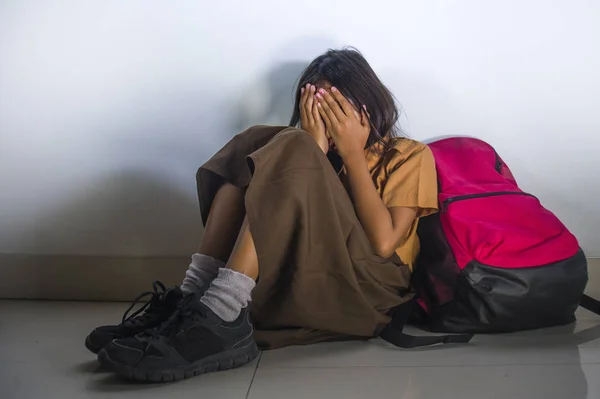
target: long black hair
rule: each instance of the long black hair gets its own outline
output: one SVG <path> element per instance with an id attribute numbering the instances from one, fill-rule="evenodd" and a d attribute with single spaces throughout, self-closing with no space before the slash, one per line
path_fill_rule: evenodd
<path id="1" fill-rule="evenodd" d="M 380 80 L 361 53 L 354 48 L 349 47 L 338 50 L 331 49 L 311 62 L 301 75 L 296 88 L 294 109 L 290 122 L 290 126 L 297 126 L 300 121 L 300 111 L 299 107 L 301 95 L 300 89 L 308 84 L 318 85 L 326 82 L 334 86 L 347 98 L 359 107 L 365 105 L 370 115 L 370 123 L 371 129 L 367 144 L 367 148 L 376 143 L 381 143 L 386 149 L 391 141 L 384 138 L 393 138 L 399 135 L 397 124 L 399 112 L 392 94 Z"/>

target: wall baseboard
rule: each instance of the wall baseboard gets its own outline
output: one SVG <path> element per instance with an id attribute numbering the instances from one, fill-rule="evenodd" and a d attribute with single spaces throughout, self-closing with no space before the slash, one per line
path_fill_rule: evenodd
<path id="1" fill-rule="evenodd" d="M 22 299 L 83 300 L 106 301 L 130 301 L 142 292 L 150 290 L 153 280 L 160 280 L 168 286 L 180 284 L 190 261 L 190 257 L 154 257 L 150 258 L 136 257 L 73 256 L 53 255 L 26 255 L 0 254 L 0 298 Z M 587 290 L 587 294 L 600 299 L 600 258 L 588 259 L 588 264 L 590 279 Z"/>

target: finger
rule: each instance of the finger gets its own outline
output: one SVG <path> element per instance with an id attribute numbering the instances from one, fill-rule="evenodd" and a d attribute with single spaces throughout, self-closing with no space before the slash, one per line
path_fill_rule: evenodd
<path id="1" fill-rule="evenodd" d="M 309 97 L 311 96 L 310 91 L 310 84 L 308 84 L 301 89 L 303 93 L 301 98 L 301 102 L 299 107 L 300 109 L 301 125 L 302 123 L 303 128 L 307 129 L 312 123 L 312 117 L 310 109 L 305 108 Z"/>
<path id="2" fill-rule="evenodd" d="M 324 89 L 319 89 L 320 98 L 321 98 L 325 101 L 323 101 L 328 107 L 335 116 L 337 121 L 341 121 L 345 119 L 346 115 L 334 98 Z"/>
<path id="3" fill-rule="evenodd" d="M 331 87 L 332 97 L 338 102 L 341 107 L 346 116 L 354 115 L 356 116 L 358 115 L 355 108 L 341 93 L 337 88 L 333 87 Z"/>
<path id="4" fill-rule="evenodd" d="M 311 93 L 311 87 L 313 87 L 314 86 L 309 83 L 305 86 L 304 90 L 305 96 L 304 103 L 305 111 L 309 111 L 311 109 L 307 108 L 306 108 L 308 101 L 313 97 L 313 93 Z"/>
<path id="5" fill-rule="evenodd" d="M 298 107 L 299 109 L 301 127 L 306 128 L 308 122 L 306 117 L 305 106 L 304 108 L 305 98 L 305 89 L 304 87 L 300 89 L 301 95 Z"/>
<path id="6" fill-rule="evenodd" d="M 330 106 L 329 105 L 323 98 L 324 97 L 318 97 L 318 105 L 320 112 L 320 114 L 328 119 L 330 124 L 330 125 L 327 126 L 333 128 L 339 124 L 339 120 L 337 118 L 336 114 L 332 111 Z M 334 130 L 336 129 L 331 129 Z"/>
<path id="7" fill-rule="evenodd" d="M 318 104 L 316 100 L 313 100 L 311 111 L 314 122 L 316 123 L 320 121 L 322 121 L 324 122 L 319 112 L 319 107 L 316 105 Z"/>
<path id="8" fill-rule="evenodd" d="M 302 108 L 304 108 L 306 103 L 307 97 L 307 92 L 310 86 L 308 83 L 307 85 L 302 87 L 301 89 L 301 93 L 300 106 Z"/>
<path id="9" fill-rule="evenodd" d="M 302 121 L 304 124 L 305 114 L 305 109 L 304 105 L 305 101 L 305 89 L 303 88 L 301 88 L 301 95 L 298 107 L 299 107 L 299 110 Z"/>
<path id="10" fill-rule="evenodd" d="M 310 86 L 306 91 L 306 97 L 307 97 L 305 105 L 305 111 L 309 117 L 311 123 L 315 122 L 314 116 L 312 110 L 315 101 L 314 94 L 315 90 L 315 86 L 314 85 L 310 85 Z"/>
<path id="11" fill-rule="evenodd" d="M 301 125 L 305 125 L 306 121 L 305 122 L 304 103 L 304 99 L 305 89 L 302 87 L 300 90 L 301 95 L 299 101 L 298 108 L 300 115 L 300 119 Z"/>
<path id="12" fill-rule="evenodd" d="M 321 102 L 317 101 L 317 112 L 318 110 L 320 116 L 323 120 L 327 128 L 330 132 L 333 131 L 332 121 L 330 120 L 329 116 L 323 107 Z"/>
<path id="13" fill-rule="evenodd" d="M 360 110 L 357 110 L 355 106 L 353 101 L 351 99 L 347 99 L 347 100 L 350 104 L 352 107 L 353 113 L 356 118 L 362 121 L 361 116 Z"/>

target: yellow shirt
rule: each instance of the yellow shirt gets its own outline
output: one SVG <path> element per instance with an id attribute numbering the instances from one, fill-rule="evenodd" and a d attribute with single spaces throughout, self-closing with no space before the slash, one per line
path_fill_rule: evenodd
<path id="1" fill-rule="evenodd" d="M 417 208 L 417 217 L 410 228 L 401 244 L 396 251 L 401 260 L 409 266 L 411 270 L 420 249 L 419 239 L 417 235 L 418 218 L 437 212 L 438 208 L 437 175 L 433 155 L 428 146 L 417 141 L 405 138 L 399 138 L 393 140 L 393 148 L 382 155 L 373 150 L 366 150 L 367 163 L 377 190 L 384 203 L 388 208 L 397 207 L 404 207 Z"/>

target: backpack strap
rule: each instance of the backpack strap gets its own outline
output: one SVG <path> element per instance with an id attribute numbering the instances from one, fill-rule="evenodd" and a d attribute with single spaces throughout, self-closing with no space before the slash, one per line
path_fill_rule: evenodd
<path id="1" fill-rule="evenodd" d="M 403 328 L 407 323 L 411 311 L 416 304 L 415 300 L 413 299 L 406 303 L 398 306 L 392 311 L 392 321 L 380 332 L 380 337 L 386 341 L 400 348 L 411 348 L 441 344 L 456 344 L 467 343 L 473 338 L 473 334 L 435 335 L 437 336 L 414 336 L 403 332 Z"/>
<path id="2" fill-rule="evenodd" d="M 600 301 L 589 296 L 585 294 L 583 294 L 581 298 L 580 305 L 582 307 L 598 315 L 600 315 Z"/>

